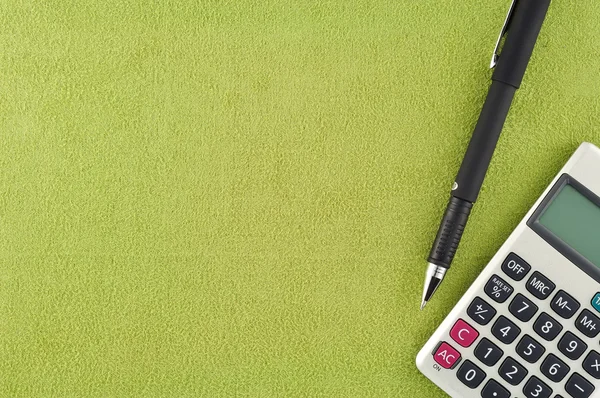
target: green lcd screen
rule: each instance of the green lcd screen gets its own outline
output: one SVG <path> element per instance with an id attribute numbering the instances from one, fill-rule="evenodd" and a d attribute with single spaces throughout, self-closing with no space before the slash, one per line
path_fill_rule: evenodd
<path id="1" fill-rule="evenodd" d="M 600 207 L 591 201 L 570 185 L 566 184 L 555 197 L 543 212 L 538 222 L 566 244 L 600 269 Z"/>

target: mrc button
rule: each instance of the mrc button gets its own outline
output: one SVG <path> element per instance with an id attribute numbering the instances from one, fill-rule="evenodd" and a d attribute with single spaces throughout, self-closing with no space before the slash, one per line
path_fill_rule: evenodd
<path id="1" fill-rule="evenodd" d="M 526 286 L 527 290 L 533 295 L 539 299 L 546 299 L 552 292 L 555 288 L 555 284 L 539 272 L 535 271 L 529 279 Z"/>
<path id="2" fill-rule="evenodd" d="M 527 274 L 531 270 L 531 266 L 526 262 L 514 253 L 510 253 L 504 261 L 501 268 L 510 278 L 517 281 L 521 281 Z"/>
<path id="3" fill-rule="evenodd" d="M 588 337 L 593 338 L 597 336 L 600 331 L 600 319 L 594 315 L 590 310 L 584 309 L 580 314 L 576 321 L 576 326 L 578 330 Z"/>

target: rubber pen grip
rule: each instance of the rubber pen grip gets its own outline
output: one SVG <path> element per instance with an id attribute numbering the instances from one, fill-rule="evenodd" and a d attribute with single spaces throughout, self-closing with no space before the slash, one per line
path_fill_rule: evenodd
<path id="1" fill-rule="evenodd" d="M 428 258 L 428 262 L 447 268 L 449 268 L 452 262 L 470 214 L 472 206 L 470 202 L 451 196 L 451 197 L 445 212 L 433 245 Z"/>

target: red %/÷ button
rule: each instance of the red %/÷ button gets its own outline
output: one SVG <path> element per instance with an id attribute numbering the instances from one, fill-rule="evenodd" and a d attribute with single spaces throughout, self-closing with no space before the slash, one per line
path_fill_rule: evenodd
<path id="1" fill-rule="evenodd" d="M 446 342 L 442 342 L 437 349 L 434 354 L 434 360 L 441 366 L 446 369 L 451 369 L 457 363 L 461 356 L 460 353 L 447 343 Z"/>

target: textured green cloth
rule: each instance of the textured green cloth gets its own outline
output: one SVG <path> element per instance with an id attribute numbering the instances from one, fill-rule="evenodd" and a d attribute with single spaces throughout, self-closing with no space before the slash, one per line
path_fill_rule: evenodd
<path id="1" fill-rule="evenodd" d="M 240 1 L 26 1 L 2 0 L 0 8 L 0 397 L 441 397 L 445 395 L 418 373 L 413 361 L 418 350 L 581 141 L 600 143 L 600 4 L 597 0 L 553 1 L 522 87 L 518 91 L 482 192 L 449 277 L 425 312 L 418 312 L 426 256 L 489 83 L 488 59 L 510 1 L 400 0 Z"/>

